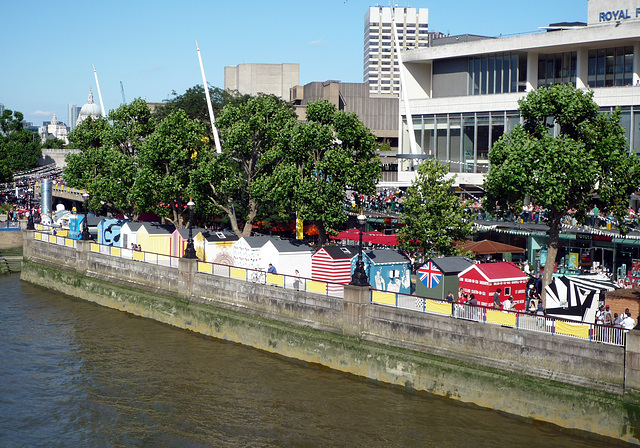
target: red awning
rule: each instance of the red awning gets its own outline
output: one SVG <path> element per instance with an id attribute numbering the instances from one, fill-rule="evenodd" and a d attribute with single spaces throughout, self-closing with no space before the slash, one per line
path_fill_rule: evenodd
<path id="1" fill-rule="evenodd" d="M 363 232 L 363 241 L 372 244 L 391 246 L 397 245 L 397 239 L 396 235 L 386 235 L 379 231 Z M 354 228 L 340 232 L 337 236 L 330 237 L 335 239 L 359 242 L 359 230 Z"/>

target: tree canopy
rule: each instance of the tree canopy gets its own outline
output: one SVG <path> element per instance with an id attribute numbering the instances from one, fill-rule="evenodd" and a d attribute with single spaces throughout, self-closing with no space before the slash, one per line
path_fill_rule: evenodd
<path id="1" fill-rule="evenodd" d="M 306 110 L 307 122 L 292 121 L 287 130 L 288 137 L 281 148 L 282 153 L 278 156 L 284 161 L 276 169 L 271 180 L 273 184 L 274 200 L 288 209 L 297 214 L 299 218 L 315 224 L 319 232 L 319 244 L 323 245 L 326 239 L 326 230 L 335 228 L 348 219 L 342 207 L 343 198 L 346 190 L 350 188 L 366 195 L 372 194 L 380 174 L 380 164 L 375 152 L 377 145 L 375 137 L 362 123 L 355 114 L 337 110 L 334 105 L 325 100 L 308 103 Z"/>
<path id="2" fill-rule="evenodd" d="M 398 241 L 401 248 L 408 250 L 418 249 L 426 256 L 431 256 L 437 254 L 446 256 L 459 255 L 460 251 L 456 243 L 463 240 L 472 233 L 473 219 L 466 214 L 463 205 L 453 191 L 454 177 L 447 179 L 448 167 L 436 159 L 428 159 L 418 166 L 417 177 L 407 191 L 403 205 L 404 207 L 399 219 L 404 225 L 398 233 Z"/>
<path id="3" fill-rule="evenodd" d="M 224 107 L 217 117 L 216 122 L 222 142 L 222 154 L 217 155 L 213 153 L 205 154 L 192 175 L 194 193 L 210 203 L 214 208 L 227 214 L 233 230 L 240 236 L 249 236 L 262 208 L 270 203 L 273 185 L 270 181 L 272 175 L 277 166 L 282 163 L 281 150 L 287 135 L 285 131 L 296 116 L 291 105 L 272 95 L 262 95 L 249 99 L 243 103 L 233 103 Z M 245 222 L 241 231 L 238 221 Z"/>
<path id="4" fill-rule="evenodd" d="M 24 117 L 21 112 L 5 109 L 0 117 L 0 164 L 0 182 L 5 182 L 13 180 L 13 173 L 30 169 L 38 166 L 38 159 L 42 156 L 40 138 L 36 133 L 24 129 L 23 122 Z"/>
<path id="5" fill-rule="evenodd" d="M 485 182 L 485 208 L 494 211 L 498 208 L 519 213 L 526 198 L 536 205 L 543 207 L 549 228 L 549 244 L 544 272 L 544 285 L 550 283 L 557 254 L 562 219 L 569 209 L 577 209 L 579 219 L 583 219 L 591 201 L 598 196 L 604 210 L 610 212 L 621 221 L 627 211 L 629 196 L 640 187 L 640 164 L 636 158 L 629 155 L 619 112 L 599 113 L 592 92 L 584 92 L 569 85 L 556 85 L 531 92 L 518 103 L 524 123 L 501 137 L 493 146 L 489 153 L 490 169 Z"/>

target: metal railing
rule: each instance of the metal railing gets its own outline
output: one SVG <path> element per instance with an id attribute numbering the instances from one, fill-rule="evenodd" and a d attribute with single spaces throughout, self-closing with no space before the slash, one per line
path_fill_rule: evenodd
<path id="1" fill-rule="evenodd" d="M 387 306 L 428 314 L 442 315 L 457 319 L 504 326 L 512 328 L 586 340 L 598 343 L 620 346 L 625 346 L 627 330 L 617 327 L 579 322 L 548 316 L 515 311 L 506 311 L 490 308 L 450 302 L 410 295 L 370 289 L 370 300 L 372 304 Z M 296 290 L 333 297 L 344 298 L 344 284 L 314 280 L 304 277 L 270 273 L 260 270 L 207 262 L 197 261 L 197 273 L 207 274 L 249 282 Z M 179 257 L 91 243 L 91 252 L 173 268 L 177 268 Z M 77 240 L 68 238 L 65 232 L 55 235 L 45 232 L 40 225 L 38 230 L 34 233 L 34 239 L 73 248 L 77 248 Z"/>
<path id="2" fill-rule="evenodd" d="M 316 280 L 298 276 L 268 273 L 262 270 L 233 266 L 208 262 L 197 261 L 197 272 L 254 283 L 268 285 L 339 298 L 344 298 L 344 284 Z M 180 257 L 135 250 L 100 244 L 92 242 L 90 246 L 90 251 L 95 253 L 162 266 L 177 268 Z M 68 231 L 38 225 L 34 238 L 41 241 L 64 246 L 77 248 L 77 240 L 68 237 Z M 55 229 L 56 235 L 51 234 Z"/>
<path id="3" fill-rule="evenodd" d="M 387 306 L 424 313 L 451 317 L 457 319 L 473 321 L 485 324 L 493 324 L 512 328 L 586 340 L 592 342 L 618 346 L 624 346 L 626 340 L 625 335 L 628 330 L 619 327 L 602 325 L 593 323 L 580 322 L 548 316 L 516 311 L 507 311 L 491 308 L 438 300 L 422 297 L 376 290 L 372 289 L 370 293 L 371 304 Z"/>

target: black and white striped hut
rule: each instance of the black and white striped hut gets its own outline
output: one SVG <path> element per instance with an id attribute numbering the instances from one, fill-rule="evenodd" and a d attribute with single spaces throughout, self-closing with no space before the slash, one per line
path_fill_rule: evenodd
<path id="1" fill-rule="evenodd" d="M 591 322 L 595 322 L 595 314 L 598 308 L 599 304 L 604 302 L 604 294 L 605 292 L 617 289 L 613 282 L 605 277 L 597 275 L 582 275 L 578 276 L 564 276 L 555 278 L 545 289 L 546 293 L 546 314 L 557 317 L 579 321 Z"/>

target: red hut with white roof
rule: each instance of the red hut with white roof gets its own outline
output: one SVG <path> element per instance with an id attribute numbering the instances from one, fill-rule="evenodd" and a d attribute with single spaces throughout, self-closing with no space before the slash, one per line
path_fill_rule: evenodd
<path id="1" fill-rule="evenodd" d="M 500 303 L 504 302 L 510 295 L 514 297 L 514 308 L 519 311 L 525 311 L 526 307 L 526 287 L 528 276 L 514 264 L 509 262 L 502 262 L 500 263 L 491 263 L 475 264 L 462 271 L 458 274 L 460 287 L 464 288 L 464 290 L 475 295 L 479 305 L 484 306 L 493 307 L 494 302 L 493 295 L 500 287 Z"/>

